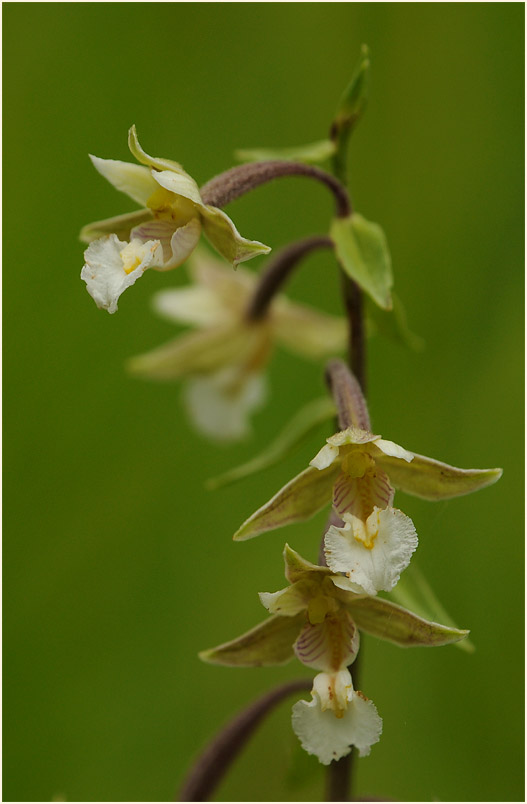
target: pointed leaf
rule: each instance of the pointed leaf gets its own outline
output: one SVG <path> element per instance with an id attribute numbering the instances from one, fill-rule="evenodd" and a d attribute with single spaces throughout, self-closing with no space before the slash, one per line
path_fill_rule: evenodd
<path id="1" fill-rule="evenodd" d="M 273 160 L 296 161 L 310 164 L 323 162 L 333 155 L 336 149 L 335 143 L 330 140 L 322 140 L 302 146 L 279 148 L 268 148 L 240 149 L 235 152 L 235 156 L 238 161 L 245 162 Z"/>
<path id="2" fill-rule="evenodd" d="M 301 613 L 294 617 L 285 617 L 278 615 L 272 615 L 262 623 L 238 638 L 212 649 L 201 652 L 199 656 L 203 661 L 215 664 L 244 667 L 269 666 L 286 663 L 294 656 L 293 645 L 305 621 L 305 613 Z"/>
<path id="3" fill-rule="evenodd" d="M 232 538 L 237 541 L 246 540 L 265 532 L 290 524 L 307 520 L 313 516 L 322 508 L 330 503 L 332 494 L 333 484 L 341 468 L 337 464 L 320 471 L 313 467 L 309 467 L 293 479 L 250 517 L 243 524 Z"/>
<path id="4" fill-rule="evenodd" d="M 335 219 L 331 226 L 330 235 L 335 244 L 337 258 L 346 274 L 353 280 L 382 308 L 388 310 L 393 306 L 390 293 L 393 282 L 391 260 L 384 232 L 379 225 L 368 221 L 356 212 L 348 217 Z"/>
<path id="5" fill-rule="evenodd" d="M 361 49 L 361 56 L 350 81 L 343 94 L 339 102 L 333 126 L 335 131 L 347 130 L 351 131 L 361 117 L 365 110 L 367 102 L 369 70 L 370 64 L 368 47 L 364 44 Z"/>
<path id="6" fill-rule="evenodd" d="M 425 347 L 424 339 L 410 330 L 408 326 L 406 311 L 399 297 L 392 291 L 393 307 L 391 311 L 384 310 L 367 298 L 368 335 L 378 334 L 396 343 L 407 347 L 418 352 L 423 351 Z"/>
<path id="7" fill-rule="evenodd" d="M 387 600 L 377 597 L 359 597 L 348 603 L 348 608 L 359 629 L 371 635 L 394 643 L 402 647 L 425 646 L 438 646 L 456 642 L 465 638 L 469 632 L 429 621 Z"/>
<path id="8" fill-rule="evenodd" d="M 264 470 L 280 462 L 290 455 L 324 422 L 334 417 L 336 413 L 333 401 L 326 396 L 312 401 L 300 410 L 269 446 L 262 453 L 243 465 L 234 468 L 216 478 L 207 481 L 206 486 L 210 489 L 220 488 Z"/>
<path id="9" fill-rule="evenodd" d="M 376 463 L 388 474 L 390 481 L 394 487 L 409 494 L 431 500 L 447 499 L 467 494 L 495 483 L 502 476 L 502 469 L 463 469 L 449 465 L 433 459 L 413 453 L 414 457 L 410 462 L 382 453 L 376 456 Z"/>
<path id="10" fill-rule="evenodd" d="M 438 622 L 442 622 L 453 628 L 457 628 L 456 624 L 447 612 L 433 591 L 414 559 L 401 578 L 398 584 L 390 593 L 389 597 L 398 604 L 414 612 L 424 618 Z M 455 645 L 461 649 L 470 653 L 474 652 L 475 648 L 471 640 L 465 639 Z"/>

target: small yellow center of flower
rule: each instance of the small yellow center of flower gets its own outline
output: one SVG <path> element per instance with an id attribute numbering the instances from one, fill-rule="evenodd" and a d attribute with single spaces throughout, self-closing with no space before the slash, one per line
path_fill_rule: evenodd
<path id="1" fill-rule="evenodd" d="M 355 518 L 352 527 L 355 540 L 369 550 L 373 548 L 379 531 L 380 523 L 380 510 L 377 510 L 376 514 L 370 516 L 366 522 L 362 522 L 359 518 Z"/>
<path id="2" fill-rule="evenodd" d="M 351 447 L 350 449 L 345 451 L 342 460 L 342 471 L 352 478 L 358 478 L 362 477 L 369 471 L 375 468 L 375 461 L 368 453 L 355 447 Z"/>
<path id="3" fill-rule="evenodd" d="M 157 219 L 172 221 L 178 227 L 184 225 L 197 215 L 196 208 L 192 201 L 169 191 L 163 187 L 159 187 L 150 197 L 147 202 L 147 206 L 151 209 Z"/>
<path id="4" fill-rule="evenodd" d="M 343 717 L 348 706 L 348 698 L 353 688 L 351 677 L 348 670 L 343 670 L 333 674 L 321 673 L 314 679 L 313 691 L 318 695 L 322 712 L 328 709 L 333 710 L 334 715 L 339 719 Z"/>
<path id="5" fill-rule="evenodd" d="M 126 274 L 129 274 L 139 266 L 143 260 L 148 249 L 146 247 L 140 240 L 134 239 L 121 250 L 120 254 L 123 264 L 123 268 Z"/>

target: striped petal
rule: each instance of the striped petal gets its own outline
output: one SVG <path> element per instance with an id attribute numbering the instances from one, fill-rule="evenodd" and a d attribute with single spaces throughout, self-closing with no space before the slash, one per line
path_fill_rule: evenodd
<path id="1" fill-rule="evenodd" d="M 192 219 L 184 225 L 176 227 L 173 222 L 159 219 L 150 220 L 134 228 L 132 232 L 132 237 L 138 238 L 145 242 L 151 239 L 158 239 L 163 249 L 163 261 L 156 269 L 160 271 L 170 270 L 179 266 L 190 256 L 199 241 L 202 228 L 198 217 Z"/>
<path id="2" fill-rule="evenodd" d="M 302 628 L 294 646 L 296 656 L 303 664 L 314 669 L 330 673 L 338 672 L 353 662 L 358 652 L 359 646 L 359 633 L 350 615 L 346 611 L 342 610 L 334 615 L 327 615 L 322 622 L 315 625 L 308 623 Z"/>
<path id="3" fill-rule="evenodd" d="M 389 507 L 393 501 L 394 491 L 390 485 L 388 477 L 383 471 L 376 467 L 373 471 L 367 472 L 363 477 L 350 477 L 347 473 L 341 472 L 335 482 L 333 493 L 333 504 L 338 514 L 342 517 L 346 514 L 351 514 L 365 522 L 375 507 L 382 509 Z"/>

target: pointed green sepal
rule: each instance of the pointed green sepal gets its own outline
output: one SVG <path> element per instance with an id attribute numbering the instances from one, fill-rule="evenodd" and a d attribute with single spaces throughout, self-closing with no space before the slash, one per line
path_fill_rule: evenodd
<path id="1" fill-rule="evenodd" d="M 290 455 L 322 424 L 337 415 L 333 401 L 327 397 L 322 397 L 309 403 L 298 412 L 272 443 L 259 455 L 248 462 L 206 482 L 207 489 L 218 489 L 262 471 L 280 462 Z"/>
<path id="2" fill-rule="evenodd" d="M 356 212 L 347 217 L 335 219 L 331 226 L 330 235 L 335 245 L 337 259 L 348 276 L 353 280 L 383 309 L 388 310 L 392 308 L 391 291 L 393 280 L 390 256 L 384 232 L 378 224 L 369 222 Z"/>
<path id="3" fill-rule="evenodd" d="M 285 575 L 288 581 L 292 584 L 302 579 L 306 573 L 316 573 L 326 575 L 330 575 L 332 571 L 327 567 L 313 564 L 302 557 L 299 553 L 294 550 L 286 543 L 283 553 L 285 564 Z"/>
<path id="4" fill-rule="evenodd" d="M 419 352 L 423 351 L 425 347 L 424 339 L 410 330 L 407 320 L 406 310 L 398 296 L 392 291 L 392 300 L 393 306 L 391 311 L 384 310 L 374 303 L 367 296 L 367 313 L 368 335 L 378 334 L 398 344 Z"/>
<path id="5" fill-rule="evenodd" d="M 235 155 L 236 159 L 241 162 L 266 161 L 274 160 L 295 161 L 311 164 L 321 163 L 325 161 L 335 154 L 336 148 L 335 143 L 330 140 L 321 140 L 307 145 L 294 147 L 276 148 L 266 148 L 244 149 L 236 150 Z"/>
<path id="6" fill-rule="evenodd" d="M 331 502 L 334 482 L 340 471 L 340 466 L 336 463 L 321 471 L 310 466 L 292 480 L 244 522 L 232 538 L 236 541 L 243 541 L 268 531 L 296 522 L 308 520 L 326 505 Z"/>
<path id="7" fill-rule="evenodd" d="M 413 611 L 423 618 L 437 622 L 442 622 L 453 628 L 457 628 L 456 624 L 447 612 L 437 597 L 423 574 L 417 565 L 414 559 L 401 577 L 398 583 L 388 596 L 398 604 Z M 455 645 L 467 653 L 473 653 L 475 649 L 473 642 L 467 638 Z"/>
<path id="8" fill-rule="evenodd" d="M 427 646 L 439 646 L 457 642 L 465 638 L 469 632 L 424 619 L 400 606 L 382 598 L 381 597 L 358 597 L 346 605 L 359 629 L 375 637 L 392 642 L 402 647 Z"/>
<path id="9" fill-rule="evenodd" d="M 429 500 L 436 500 L 447 499 L 467 494 L 497 482 L 502 474 L 502 469 L 498 468 L 490 469 L 463 469 L 449 465 L 433 459 L 413 453 L 413 459 L 409 462 L 403 461 L 393 456 L 382 454 L 376 460 L 379 466 L 388 474 L 391 483 L 395 488 L 412 495 Z"/>
<path id="10" fill-rule="evenodd" d="M 205 662 L 230 666 L 248 667 L 277 665 L 286 663 L 294 656 L 293 645 L 305 621 L 305 615 L 301 613 L 294 617 L 286 617 L 278 615 L 272 615 L 262 623 L 236 639 L 206 651 L 202 651 L 198 656 Z"/>

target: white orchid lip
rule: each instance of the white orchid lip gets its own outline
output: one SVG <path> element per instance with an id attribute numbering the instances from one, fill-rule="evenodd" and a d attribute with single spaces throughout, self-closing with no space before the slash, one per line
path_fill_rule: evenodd
<path id="1" fill-rule="evenodd" d="M 154 266 L 161 251 L 159 241 L 152 240 L 145 243 L 138 240 L 127 243 L 120 240 L 113 234 L 106 237 L 93 241 L 85 251 L 85 263 L 80 276 L 86 283 L 87 290 L 94 300 L 99 308 L 105 309 L 110 313 L 116 312 L 118 299 L 125 289 L 133 284 L 149 268 Z"/>

